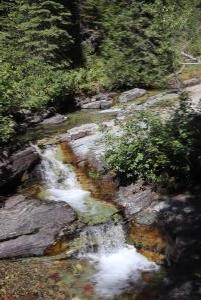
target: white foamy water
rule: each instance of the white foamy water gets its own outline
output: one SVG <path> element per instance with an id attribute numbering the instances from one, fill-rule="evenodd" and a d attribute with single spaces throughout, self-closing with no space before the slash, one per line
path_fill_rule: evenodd
<path id="1" fill-rule="evenodd" d="M 110 224 L 106 224 L 87 227 L 80 235 L 83 246 L 79 254 L 79 258 L 88 260 L 95 266 L 96 272 L 92 279 L 96 289 L 97 294 L 103 299 L 112 299 L 132 287 L 139 284 L 142 279 L 142 272 L 149 271 L 156 271 L 158 268 L 156 264 L 150 261 L 145 257 L 137 252 L 134 246 L 131 246 L 126 243 L 125 233 L 121 224 L 116 225 L 111 222 Z M 54 146 L 46 149 L 40 154 L 42 158 L 41 169 L 42 177 L 46 187 L 46 192 L 45 192 L 47 199 L 57 201 L 64 201 L 74 208 L 82 212 L 88 211 L 93 212 L 94 207 L 90 207 L 86 205 L 87 199 L 90 195 L 90 192 L 83 190 L 78 181 L 72 167 L 65 164 L 57 158 L 57 150 Z"/>
<path id="2" fill-rule="evenodd" d="M 90 192 L 83 190 L 80 185 L 76 177 L 75 173 L 70 165 L 65 164 L 57 158 L 57 150 L 55 147 L 51 147 L 44 150 L 41 154 L 42 160 L 40 170 L 41 170 L 42 178 L 46 187 L 46 191 L 45 194 L 47 199 L 57 201 L 63 201 L 69 204 L 73 208 L 82 212 L 87 211 L 86 203 L 86 199 L 90 196 Z"/>
<path id="3" fill-rule="evenodd" d="M 145 257 L 137 252 L 134 246 L 131 246 L 126 244 L 124 232 L 121 224 L 116 225 L 112 224 L 106 224 L 101 226 L 91 227 L 80 234 L 85 246 L 79 256 L 89 259 L 95 266 L 97 272 L 93 278 L 93 282 L 95 283 L 97 294 L 98 294 L 105 299 L 111 299 L 138 283 L 142 278 L 142 272 L 149 271 L 156 271 L 158 268 L 156 264 L 150 261 Z"/>

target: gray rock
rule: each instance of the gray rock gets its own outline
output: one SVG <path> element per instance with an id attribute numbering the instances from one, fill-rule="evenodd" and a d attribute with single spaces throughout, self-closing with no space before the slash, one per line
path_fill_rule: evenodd
<path id="1" fill-rule="evenodd" d="M 126 102 L 131 101 L 146 94 L 146 90 L 137 88 L 134 88 L 134 89 L 127 91 L 123 93 L 119 96 L 119 102 L 124 103 L 128 103 Z"/>
<path id="2" fill-rule="evenodd" d="M 29 122 L 32 126 L 33 125 L 40 123 L 43 118 L 42 117 L 38 115 L 33 115 L 35 116 L 31 117 Z"/>
<path id="3" fill-rule="evenodd" d="M 109 122 L 103 122 L 99 127 L 96 123 L 91 123 L 87 124 L 68 130 L 66 134 L 62 134 L 59 141 L 68 142 L 77 160 L 77 163 L 82 164 L 83 167 L 86 164 L 92 167 L 101 172 L 105 170 L 105 164 L 104 155 L 106 150 L 105 145 L 103 141 L 103 135 L 102 131 L 108 131 L 112 134 L 117 136 L 117 135 L 121 134 L 121 130 L 120 126 L 116 125 L 114 120 Z"/>
<path id="4" fill-rule="evenodd" d="M 149 186 L 145 186 L 141 183 L 143 182 L 137 182 L 139 183 L 129 185 L 129 186 L 124 187 L 120 187 L 119 192 L 118 190 L 116 200 L 118 204 L 119 204 L 123 207 L 125 214 L 126 217 L 130 220 L 135 220 L 137 223 L 145 225 L 151 225 L 155 220 L 157 214 L 157 210 L 155 208 L 158 203 L 157 201 L 158 199 L 158 194 L 152 191 L 151 187 Z"/>
<path id="5" fill-rule="evenodd" d="M 89 165 L 97 170 L 101 172 L 104 170 L 105 164 L 105 163 L 102 158 L 105 152 L 105 147 L 103 146 L 102 139 L 102 133 L 100 132 L 95 133 L 97 134 L 90 135 L 73 141 L 69 143 L 76 157 L 78 163 L 82 163 L 82 166 L 86 161 L 87 165 Z"/>
<path id="6" fill-rule="evenodd" d="M 28 171 L 38 163 L 40 159 L 39 155 L 35 149 L 34 147 L 28 147 L 28 148 L 22 151 L 17 151 L 19 152 L 14 153 L 9 157 L 1 158 L 0 163 L 0 188 L 1 188 L 11 183 L 16 180 L 20 180 L 19 179 L 24 173 Z"/>
<path id="7" fill-rule="evenodd" d="M 49 124 L 59 124 L 64 122 L 66 118 L 66 117 L 60 114 L 57 114 L 54 116 L 46 119 L 42 122 L 40 123 L 44 125 Z"/>
<path id="8" fill-rule="evenodd" d="M 124 111 L 120 108 L 111 108 L 109 109 L 105 110 L 107 109 L 99 111 L 100 114 L 107 114 L 105 113 L 109 114 L 112 114 L 117 115 L 121 112 Z"/>
<path id="9" fill-rule="evenodd" d="M 109 109 L 112 105 L 113 101 L 113 97 L 117 95 L 116 93 L 101 93 L 96 95 L 91 98 L 89 98 L 79 99 L 79 104 L 82 109 Z"/>
<path id="10" fill-rule="evenodd" d="M 112 99 L 118 94 L 114 92 L 110 92 L 112 93 L 101 93 L 95 96 L 97 102 L 98 101 L 112 101 Z"/>
<path id="11" fill-rule="evenodd" d="M 194 78 L 187 80 L 183 81 L 182 85 L 184 88 L 189 87 L 196 85 L 201 84 L 201 78 Z"/>
<path id="12" fill-rule="evenodd" d="M 101 101 L 96 101 L 88 103 L 81 105 L 82 110 L 83 109 L 100 109 L 101 105 Z"/>
<path id="13" fill-rule="evenodd" d="M 66 134 L 61 135 L 60 140 L 64 142 L 67 141 L 69 144 L 76 158 L 77 163 L 81 166 L 85 167 L 85 163 L 98 170 L 103 171 L 105 163 L 103 162 L 102 157 L 105 152 L 104 146 L 102 142 L 102 134 L 99 129 L 98 125 L 94 123 L 90 123 L 83 125 L 68 130 Z"/>
<path id="14" fill-rule="evenodd" d="M 77 127 L 71 128 L 73 129 L 68 130 L 67 134 L 68 138 L 68 142 L 70 139 L 71 141 L 79 139 L 84 137 L 87 136 L 94 134 L 98 131 L 98 125 L 94 123 L 88 123 L 90 124 L 85 124 Z"/>
<path id="15" fill-rule="evenodd" d="M 43 201 L 35 199 L 29 199 L 21 195 L 9 198 L 5 203 L 4 207 L 0 208 L 0 258 L 36 256 L 44 255 L 46 249 L 54 243 L 62 230 L 76 219 L 76 216 L 73 210 L 65 202 Z"/>
<path id="16" fill-rule="evenodd" d="M 107 109 L 111 108 L 112 106 L 112 101 L 110 101 L 102 100 L 100 106 L 100 108 L 104 110 Z"/>

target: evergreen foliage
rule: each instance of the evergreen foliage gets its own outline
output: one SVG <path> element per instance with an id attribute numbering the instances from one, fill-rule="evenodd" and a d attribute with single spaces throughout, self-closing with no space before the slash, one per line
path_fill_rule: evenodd
<path id="1" fill-rule="evenodd" d="M 4 34 L 2 40 L 3 46 L 8 48 L 13 47 L 14 51 L 19 50 L 21 55 L 22 63 L 26 59 L 36 58 L 40 61 L 44 61 L 47 63 L 63 63 L 64 65 L 69 64 L 70 49 L 72 42 L 72 38 L 68 33 L 68 28 L 70 21 L 70 12 L 58 1 L 44 1 L 40 0 L 36 1 L 24 0 L 16 0 L 13 5 L 8 5 L 6 9 L 6 14 L 2 18 L 2 30 Z M 3 7 L 5 12 L 5 1 L 3 1 Z"/>

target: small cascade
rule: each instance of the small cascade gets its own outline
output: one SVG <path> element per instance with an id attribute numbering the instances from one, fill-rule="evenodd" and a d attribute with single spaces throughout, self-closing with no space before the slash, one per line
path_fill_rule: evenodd
<path id="1" fill-rule="evenodd" d="M 87 228 L 81 235 L 82 244 L 84 245 L 80 253 L 80 257 L 90 260 L 95 266 L 97 272 L 93 278 L 93 281 L 96 287 L 96 293 L 105 299 L 111 299 L 132 287 L 136 285 L 141 281 L 143 272 L 152 272 L 157 270 L 158 268 L 156 264 L 150 261 L 145 257 L 137 252 L 134 246 L 127 245 L 123 227 L 121 224 L 116 225 L 111 223 Z"/>
<path id="2" fill-rule="evenodd" d="M 128 290 L 142 281 L 142 272 L 152 272 L 158 269 L 157 265 L 136 251 L 135 247 L 127 244 L 124 230 L 121 223 L 116 224 L 109 220 L 100 225 L 87 226 L 80 234 L 81 245 L 83 245 L 77 259 L 84 259 L 92 263 L 96 270 L 96 273 L 91 280 L 94 286 L 97 294 L 102 299 L 112 299 L 117 296 Z M 49 200 L 58 201 L 64 201 L 76 210 L 82 212 L 89 214 L 90 218 L 95 214 L 101 214 L 103 213 L 97 205 L 96 201 L 92 201 L 89 206 L 90 192 L 83 190 L 71 165 L 63 163 L 58 154 L 58 149 L 55 147 L 49 147 L 42 151 L 38 150 L 41 156 L 42 160 L 40 167 L 41 174 L 45 189 L 45 198 Z"/>
<path id="3" fill-rule="evenodd" d="M 42 177 L 45 187 L 45 197 L 49 200 L 59 201 L 63 201 L 67 203 L 75 209 L 83 212 L 87 210 L 86 203 L 86 199 L 90 196 L 90 192 L 83 190 L 80 185 L 76 177 L 76 175 L 72 167 L 72 166 L 63 163 L 57 156 L 57 147 L 48 147 L 44 151 L 40 153 L 42 160 L 40 167 Z"/>

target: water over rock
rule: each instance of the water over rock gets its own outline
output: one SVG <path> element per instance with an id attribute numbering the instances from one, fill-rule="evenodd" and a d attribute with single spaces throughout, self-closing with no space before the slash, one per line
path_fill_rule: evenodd
<path id="1" fill-rule="evenodd" d="M 0 258 L 22 257 L 33 256 L 40 256 L 44 254 L 46 249 L 53 244 L 63 229 L 72 223 L 77 218 L 74 212 L 65 202 L 43 201 L 37 199 L 27 198 L 24 196 L 20 195 L 8 198 L 2 205 L 0 209 Z"/>

